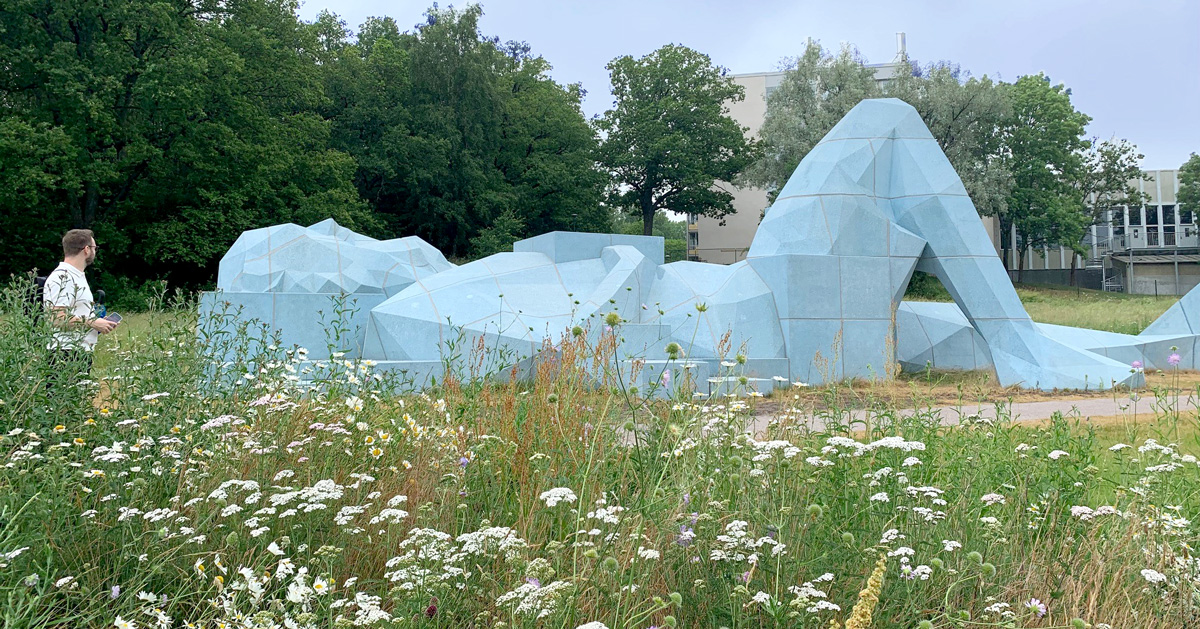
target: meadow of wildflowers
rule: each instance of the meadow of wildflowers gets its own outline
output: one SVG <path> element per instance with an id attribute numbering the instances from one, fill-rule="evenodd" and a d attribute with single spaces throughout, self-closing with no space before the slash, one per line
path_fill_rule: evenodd
<path id="1" fill-rule="evenodd" d="M 1193 556 L 1200 485 L 1196 443 L 1176 443 L 1164 436 L 1108 445 L 1067 417 L 1036 428 L 1003 421 L 942 426 L 930 412 L 908 416 L 878 407 L 868 423 L 843 424 L 838 408 L 825 408 L 820 432 L 808 428 L 785 409 L 764 434 L 746 434 L 754 398 L 639 400 L 622 387 L 615 369 L 599 388 L 591 377 L 613 361 L 612 343 L 588 346 L 588 335 L 568 335 L 531 376 L 500 383 L 446 381 L 420 392 L 401 392 L 398 381 L 361 362 L 338 360 L 315 366 L 252 324 L 224 337 L 197 335 L 194 310 L 184 306 L 158 309 L 139 336 L 106 345 L 105 368 L 75 396 L 46 389 L 48 370 L 38 350 L 49 330 L 20 310 L 21 296 L 9 290 L 0 323 L 0 616 L 4 627 L 556 627 L 598 629 L 665 627 L 1186 627 L 1200 624 L 1200 561 Z M 1154 411 L 1177 424 L 1198 421 L 1185 396 Z"/>

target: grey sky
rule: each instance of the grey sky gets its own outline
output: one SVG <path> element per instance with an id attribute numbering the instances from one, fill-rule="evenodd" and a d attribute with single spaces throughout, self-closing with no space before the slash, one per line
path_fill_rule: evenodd
<path id="1" fill-rule="evenodd" d="M 669 42 L 696 48 L 735 73 L 775 70 L 783 57 L 799 54 L 808 36 L 835 50 L 843 41 L 855 44 L 870 63 L 885 62 L 895 57 L 895 32 L 906 31 L 910 58 L 920 61 L 952 60 L 975 74 L 1008 80 L 1041 71 L 1072 89 L 1075 106 L 1094 118 L 1088 133 L 1105 139 L 1114 135 L 1134 141 L 1145 155 L 1144 169 L 1177 168 L 1191 152 L 1200 152 L 1200 123 L 1195 112 L 1200 101 L 1200 0 L 1007 0 L 994 2 L 911 0 L 876 1 L 670 0 L 615 0 L 582 2 L 578 0 L 486 0 L 481 30 L 504 40 L 525 40 L 554 66 L 553 77 L 561 83 L 580 82 L 588 93 L 583 108 L 590 117 L 611 106 L 606 62 L 619 55 L 641 56 Z M 406 29 L 420 22 L 431 1 L 341 0 L 306 0 L 300 14 L 309 20 L 324 8 L 334 11 L 353 29 L 371 15 L 389 15 Z"/>

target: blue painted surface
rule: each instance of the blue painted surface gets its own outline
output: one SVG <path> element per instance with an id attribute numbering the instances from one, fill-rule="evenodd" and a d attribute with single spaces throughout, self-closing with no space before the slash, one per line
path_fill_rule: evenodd
<path id="1" fill-rule="evenodd" d="M 378 241 L 349 231 L 330 220 L 308 227 L 285 225 L 245 232 L 221 261 L 217 292 L 203 297 L 201 310 L 212 313 L 226 302 L 282 331 L 285 343 L 305 346 L 315 358 L 323 358 L 325 330 L 316 312 L 342 294 L 357 300 L 359 309 L 347 323 L 346 355 L 378 361 L 381 368 L 407 372 L 417 385 L 440 377 L 450 346 L 498 348 L 492 367 L 516 365 L 518 375 L 580 325 L 591 340 L 610 333 L 618 340 L 617 360 L 643 390 L 666 377 L 673 387 L 689 379 L 698 391 L 725 392 L 731 383 L 721 362 L 741 353 L 747 361 L 736 369 L 758 388 L 776 386 L 779 378 L 816 383 L 835 378 L 888 378 L 897 368 L 994 369 L 1000 384 L 1042 388 L 1098 388 L 1141 382 L 1128 363 L 1141 359 L 1148 367 L 1165 364 L 1164 347 L 1179 346 L 1184 367 L 1195 366 L 1200 291 L 1186 297 L 1139 337 L 1035 324 L 1025 312 L 958 177 L 914 109 L 899 100 L 883 99 L 860 102 L 802 161 L 764 217 L 745 261 L 728 266 L 691 262 L 663 263 L 663 239 L 654 237 L 555 232 L 520 241 L 511 251 L 455 267 L 431 246 L 415 237 Z M 900 303 L 915 268 L 938 274 L 956 304 Z M 666 361 L 665 346 L 674 341 L 684 348 L 685 358 Z M 606 321 L 613 312 L 622 320 L 612 329 Z"/>

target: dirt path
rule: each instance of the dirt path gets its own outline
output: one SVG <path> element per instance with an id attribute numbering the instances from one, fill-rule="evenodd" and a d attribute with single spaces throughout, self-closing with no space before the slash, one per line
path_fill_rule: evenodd
<path id="1" fill-rule="evenodd" d="M 1185 412 L 1196 412 L 1200 407 L 1200 402 L 1194 393 L 1173 398 L 1159 399 L 1151 395 L 1139 396 L 1135 400 L 1125 393 L 1119 397 L 1072 399 L 1003 403 L 999 409 L 996 403 L 967 403 L 960 405 L 937 406 L 926 409 L 902 409 L 894 412 L 899 416 L 911 416 L 919 412 L 931 412 L 938 415 L 943 425 L 954 425 L 967 418 L 974 418 L 978 421 L 995 421 L 999 414 L 1014 421 L 1030 422 L 1049 419 L 1056 411 L 1068 416 L 1077 413 L 1082 417 L 1153 416 L 1157 408 L 1173 408 Z M 762 434 L 770 424 L 789 416 L 789 423 L 800 423 L 814 430 L 822 430 L 829 419 L 828 414 L 780 409 L 774 412 L 757 414 L 748 429 L 755 434 Z M 841 413 L 841 423 L 864 424 L 871 418 L 870 411 L 859 409 Z"/>

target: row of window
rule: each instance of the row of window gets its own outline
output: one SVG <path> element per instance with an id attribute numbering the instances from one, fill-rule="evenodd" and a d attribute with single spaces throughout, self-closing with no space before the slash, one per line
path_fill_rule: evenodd
<path id="1" fill-rule="evenodd" d="M 1183 210 L 1177 211 L 1176 205 L 1161 205 L 1130 208 L 1122 206 L 1112 208 L 1106 212 L 1105 221 L 1115 227 L 1146 226 L 1159 226 L 1190 225 L 1195 224 L 1195 213 L 1191 210 Z"/>

